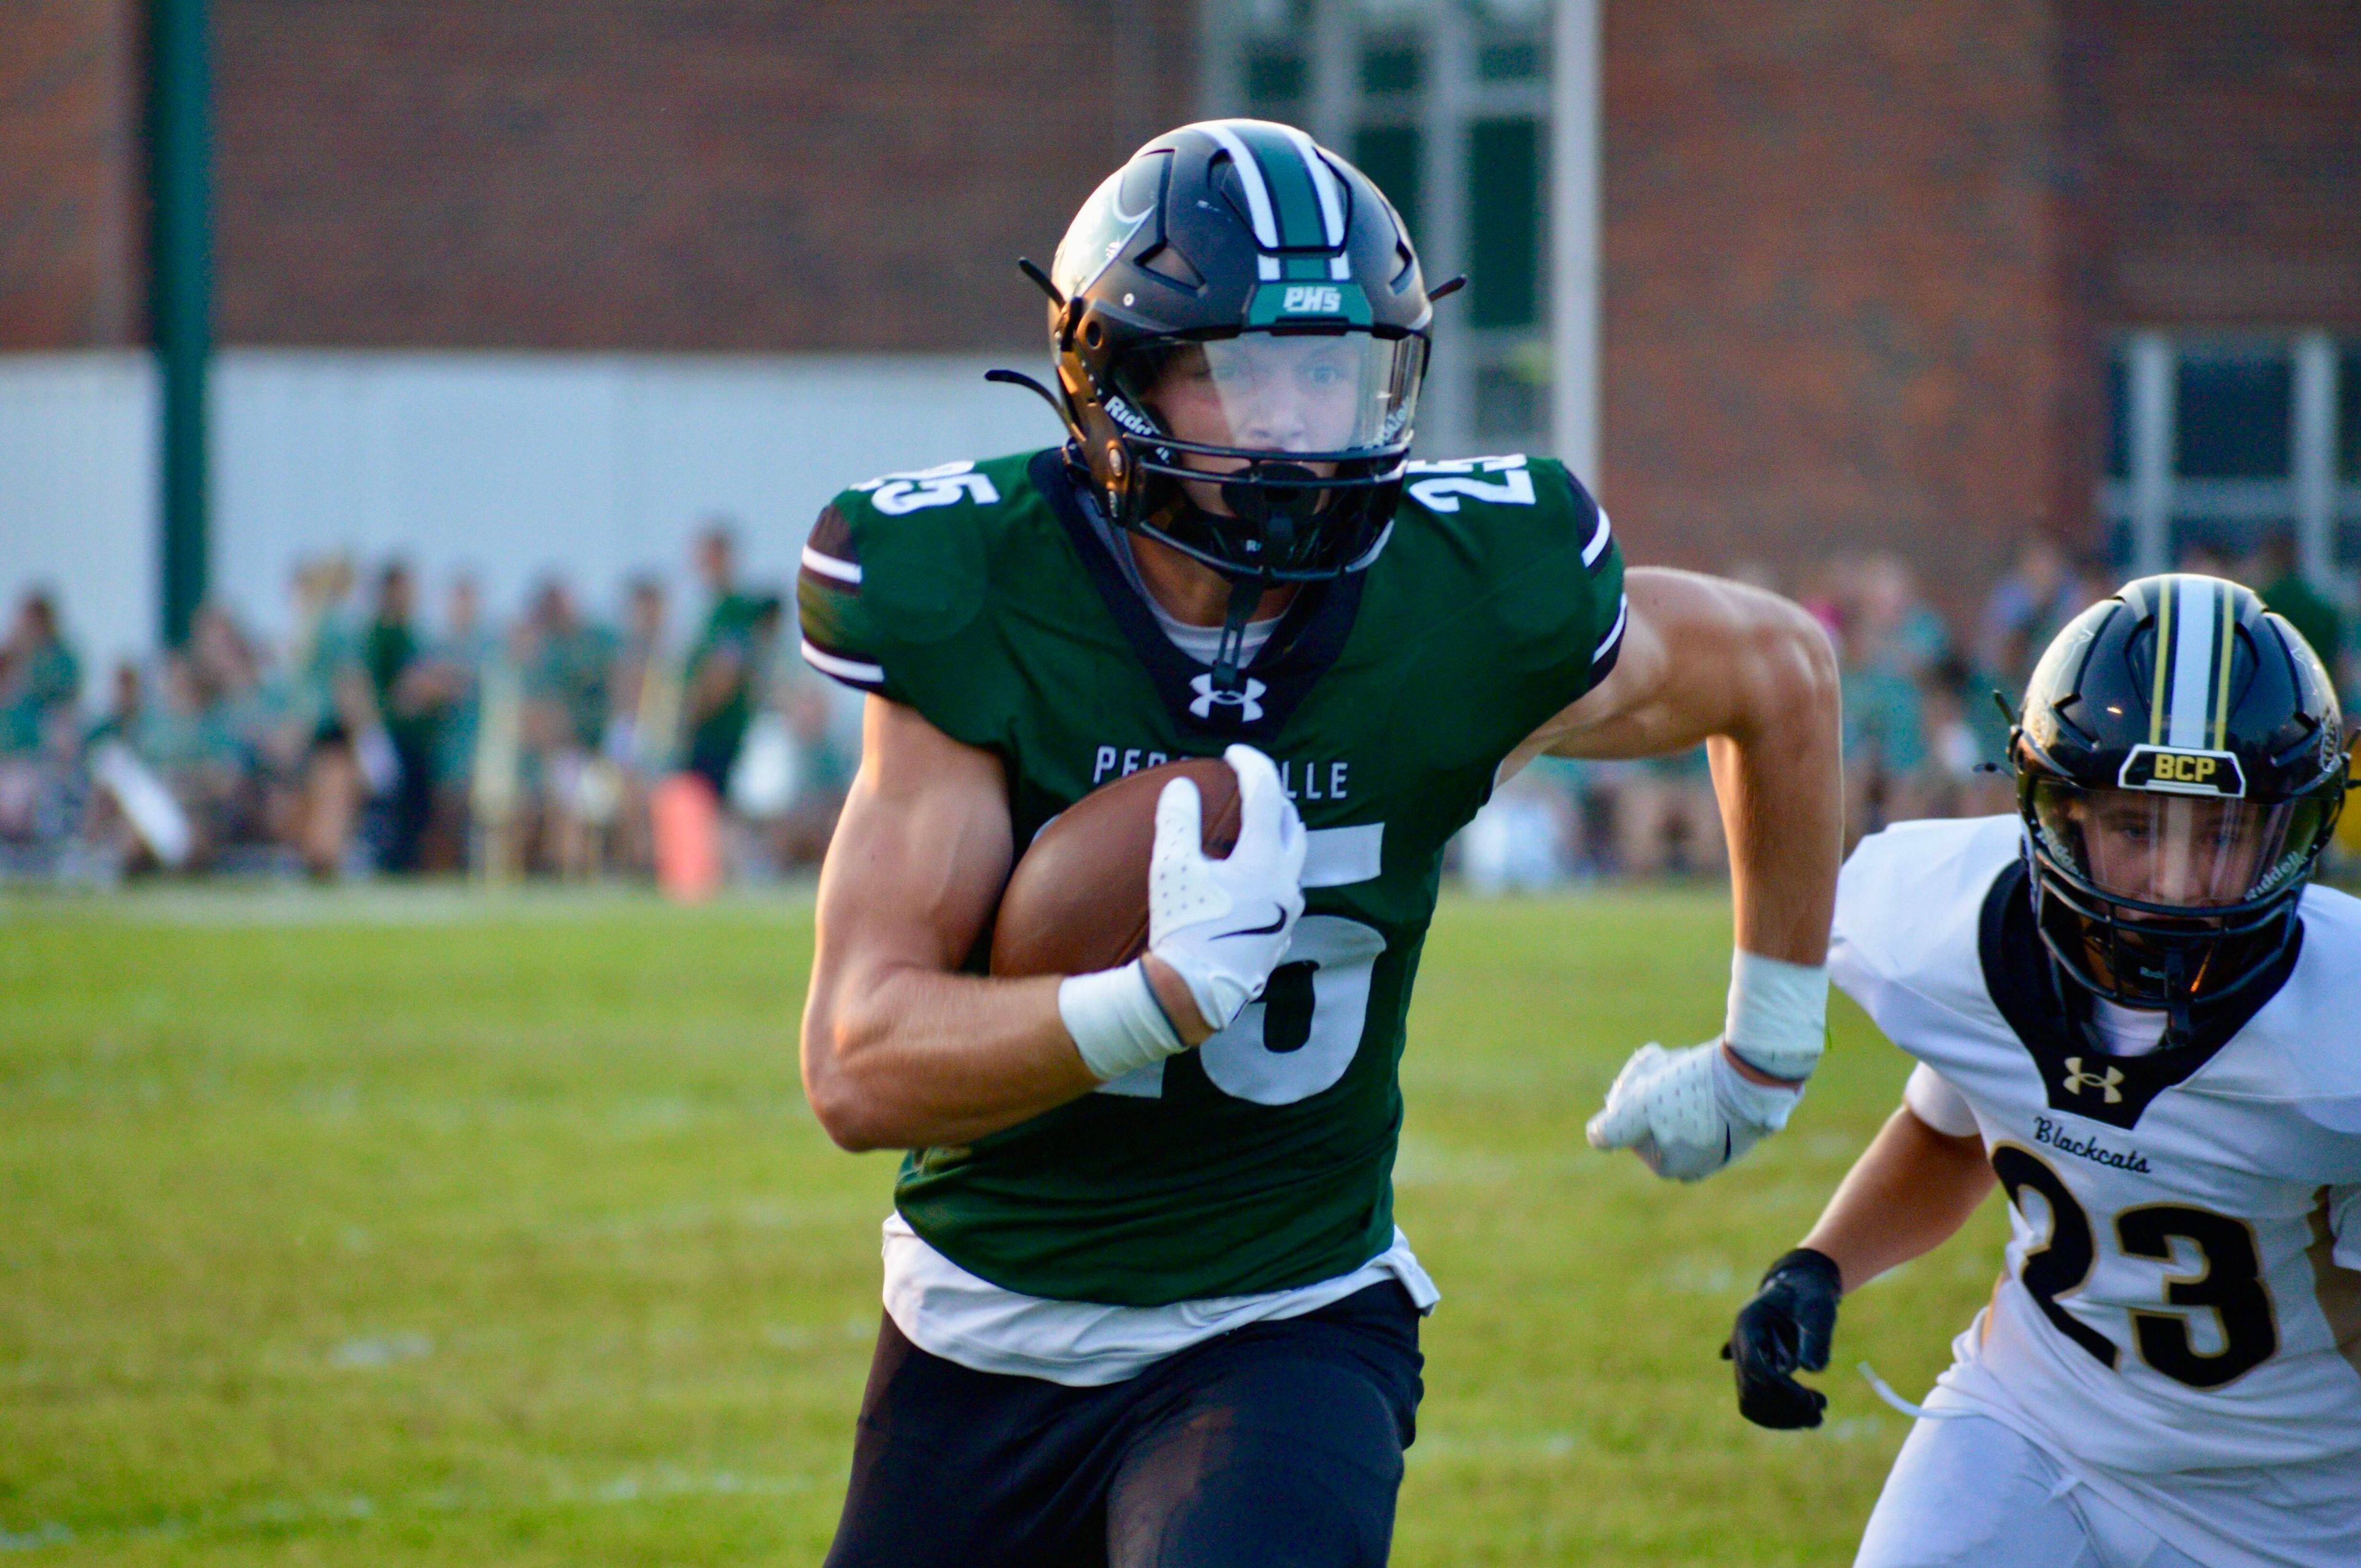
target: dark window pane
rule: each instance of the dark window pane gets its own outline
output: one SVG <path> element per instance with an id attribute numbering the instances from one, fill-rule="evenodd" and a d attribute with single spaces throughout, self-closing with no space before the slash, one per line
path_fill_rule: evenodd
<path id="1" fill-rule="evenodd" d="M 2128 367 L 2124 356 L 2119 352 L 2109 354 L 2104 367 L 2105 425 L 2105 477 L 2119 480 L 2127 477 L 2129 446 Z"/>
<path id="2" fill-rule="evenodd" d="M 2340 353 L 2337 383 L 2338 432 L 2338 473 L 2348 482 L 2361 481 L 2361 345 L 2353 345 Z"/>
<path id="3" fill-rule="evenodd" d="M 1416 247 L 1420 230 L 1420 181 L 1422 141 L 1419 130 L 1410 126 L 1363 127 L 1354 137 L 1352 159 L 1397 208 Z"/>
<path id="4" fill-rule="evenodd" d="M 1299 54 L 1286 50 L 1264 49 L 1252 51 L 1246 60 L 1246 88 L 1249 108 L 1256 115 L 1291 122 L 1296 108 L 1306 92 L 1307 72 L 1305 60 Z"/>
<path id="5" fill-rule="evenodd" d="M 2287 517 L 2224 517 L 2196 513 L 2174 515 L 2170 524 L 2173 568 L 2237 577 L 2246 563 L 2271 539 L 2292 536 L 2293 521 Z"/>
<path id="6" fill-rule="evenodd" d="M 1475 380 L 1475 437 L 1486 444 L 1526 443 L 1539 436 L 1546 418 L 1546 389 L 1521 374 L 1516 367 L 1495 364 L 1477 367 Z"/>
<path id="7" fill-rule="evenodd" d="M 1540 128 L 1532 119 L 1480 120 L 1470 126 L 1468 187 L 1471 202 L 1468 216 L 1469 319 L 1477 327 L 1524 326 L 1538 318 L 1541 225 Z"/>
<path id="8" fill-rule="evenodd" d="M 1390 42 L 1368 46 L 1363 52 L 1361 71 L 1363 91 L 1372 95 L 1380 95 L 1415 93 L 1422 83 L 1422 56 L 1415 43 Z"/>
<path id="9" fill-rule="evenodd" d="M 1546 75 L 1547 56 L 1543 45 L 1536 39 L 1515 39 L 1486 43 L 1478 49 L 1477 72 L 1480 79 L 1488 82 L 1533 80 Z"/>
<path id="10" fill-rule="evenodd" d="M 2289 475 L 2291 418 L 2291 368 L 2287 357 L 2236 357 L 2197 351 L 2183 354 L 2177 367 L 2176 474 L 2191 478 L 2277 478 Z"/>

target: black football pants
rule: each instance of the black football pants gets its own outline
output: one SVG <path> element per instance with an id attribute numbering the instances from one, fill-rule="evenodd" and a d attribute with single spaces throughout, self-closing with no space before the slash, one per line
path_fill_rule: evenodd
<path id="1" fill-rule="evenodd" d="M 1387 1560 L 1399 1486 L 1422 1389 L 1416 1308 L 1390 1280 L 1303 1317 L 1250 1325 L 1170 1357 L 1126 1382 L 1090 1389 L 972 1370 L 917 1349 L 888 1318 L 881 1330 L 857 1431 L 850 1493 L 826 1568 L 1377 1568 Z"/>

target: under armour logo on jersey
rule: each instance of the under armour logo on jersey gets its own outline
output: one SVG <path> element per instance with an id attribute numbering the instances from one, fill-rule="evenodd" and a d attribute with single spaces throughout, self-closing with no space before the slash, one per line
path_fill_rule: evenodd
<path id="1" fill-rule="evenodd" d="M 1250 677 L 1245 679 L 1243 692 L 1216 691 L 1211 673 L 1202 673 L 1192 678 L 1191 686 L 1197 695 L 1189 706 L 1191 715 L 1201 719 L 1209 718 L 1216 707 L 1239 708 L 1238 722 L 1251 724 L 1262 719 L 1264 709 L 1258 699 L 1268 688 L 1265 682 Z"/>
<path id="2" fill-rule="evenodd" d="M 2120 1089 L 2125 1075 L 2119 1068 L 2112 1066 L 2106 1068 L 2103 1074 L 2084 1071 L 2081 1057 L 2069 1057 L 2064 1061 L 2068 1073 L 2061 1085 L 2066 1091 L 2079 1095 L 2086 1087 L 2102 1091 L 2104 1102 L 2110 1104 L 2120 1103 L 2124 1097 Z"/>

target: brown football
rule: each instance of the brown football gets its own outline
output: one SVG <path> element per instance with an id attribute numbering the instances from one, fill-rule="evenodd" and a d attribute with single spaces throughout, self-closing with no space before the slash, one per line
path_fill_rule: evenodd
<path id="1" fill-rule="evenodd" d="M 990 967 L 994 975 L 1084 974 L 1126 963 L 1144 951 L 1148 935 L 1148 880 L 1158 800 L 1165 784 L 1182 776 L 1195 782 L 1202 798 L 1202 847 L 1213 858 L 1226 858 L 1236 841 L 1240 813 L 1236 775 L 1225 762 L 1215 758 L 1184 760 L 1136 772 L 1090 793 L 1045 826 L 1017 862 L 1002 899 L 993 935 Z"/>

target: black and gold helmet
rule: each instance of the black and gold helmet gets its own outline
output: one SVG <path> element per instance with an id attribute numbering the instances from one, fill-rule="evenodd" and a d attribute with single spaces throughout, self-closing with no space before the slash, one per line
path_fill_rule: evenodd
<path id="1" fill-rule="evenodd" d="M 2297 901 L 2334 829 L 2346 789 L 2345 734 L 2333 685 L 2318 657 L 2296 630 L 2244 587 L 2213 576 L 2179 573 L 2139 579 L 2079 614 L 2052 641 L 2032 675 L 2011 746 L 2042 938 L 2064 974 L 2100 998 L 2170 1014 L 2168 1044 L 2188 1037 L 2191 1010 L 2230 995 L 2265 973 L 2293 938 Z"/>
<path id="2" fill-rule="evenodd" d="M 1294 127 L 1246 118 L 1191 124 L 1150 141 L 1100 186 L 1079 213 L 1056 253 L 1049 323 L 1063 414 L 1093 491 L 1113 521 L 1180 551 L 1239 584 L 1270 585 L 1332 578 L 1368 560 L 1399 500 L 1433 313 L 1415 254 L 1395 210 L 1365 175 Z"/>

